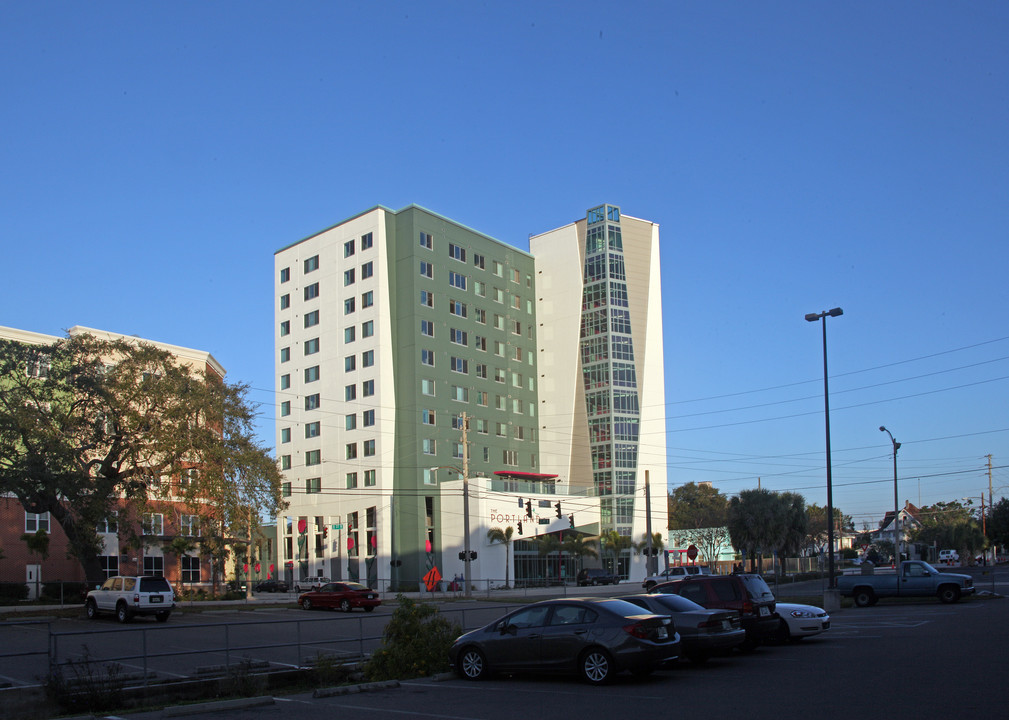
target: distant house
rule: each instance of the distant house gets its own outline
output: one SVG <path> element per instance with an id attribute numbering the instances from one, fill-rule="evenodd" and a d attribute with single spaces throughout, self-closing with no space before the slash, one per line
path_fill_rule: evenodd
<path id="1" fill-rule="evenodd" d="M 871 540 L 875 542 L 884 541 L 892 543 L 898 540 L 907 547 L 909 531 L 919 529 L 922 525 L 920 519 L 921 509 L 906 501 L 905 506 L 899 510 L 899 520 L 895 527 L 893 511 L 887 511 L 881 521 L 878 529 L 870 533 Z M 920 550 L 912 543 L 909 558 L 920 557 Z"/>

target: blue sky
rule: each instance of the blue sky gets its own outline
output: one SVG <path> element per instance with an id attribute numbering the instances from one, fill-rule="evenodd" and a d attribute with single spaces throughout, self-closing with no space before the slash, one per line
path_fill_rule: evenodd
<path id="1" fill-rule="evenodd" d="M 277 249 L 379 203 L 396 209 L 414 202 L 523 249 L 529 236 L 578 219 L 603 201 L 661 225 L 669 483 L 709 480 L 729 495 L 754 486 L 802 491 L 809 502 L 825 503 L 821 333 L 802 316 L 840 306 L 845 315 L 828 320 L 834 504 L 872 527 L 894 502 L 888 426 L 899 442 L 900 499 L 923 504 L 981 494 L 988 486 L 985 455 L 992 454 L 994 488 L 1009 486 L 1009 324 L 1006 319 L 1009 256 L 1009 6 L 1003 3 L 746 2 L 262 3 L 13 2 L 0 5 L 0 227 L 8 270 L 0 291 L 0 324 L 51 334 L 79 324 L 211 351 L 263 407 L 263 439 L 273 446 L 272 255 Z"/>

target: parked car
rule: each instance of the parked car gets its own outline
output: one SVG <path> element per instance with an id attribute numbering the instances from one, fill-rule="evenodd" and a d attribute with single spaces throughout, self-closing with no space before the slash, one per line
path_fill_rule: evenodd
<path id="1" fill-rule="evenodd" d="M 938 559 L 940 563 L 955 563 L 959 562 L 959 555 L 957 551 L 952 549 L 944 549 L 939 552 Z"/>
<path id="2" fill-rule="evenodd" d="M 776 610 L 781 619 L 779 625 L 779 639 L 786 641 L 795 641 L 825 632 L 830 626 L 830 618 L 827 612 L 821 608 L 810 605 L 776 602 Z"/>
<path id="3" fill-rule="evenodd" d="M 727 651 L 742 644 L 746 638 L 738 613 L 732 611 L 707 609 L 688 599 L 674 594 L 640 594 L 619 598 L 654 613 L 670 615 L 681 640 L 682 655 L 696 663 L 704 662 L 714 654 Z"/>
<path id="4" fill-rule="evenodd" d="M 564 598 L 533 603 L 515 611 L 482 628 L 467 633 L 458 638 L 450 649 L 450 664 L 463 679 L 477 680 L 498 672 L 574 673 L 593 685 L 605 683 L 618 673 L 626 670 L 642 676 L 679 657 L 680 639 L 669 616 L 647 613 L 637 606 L 622 600 L 602 598 Z"/>
<path id="5" fill-rule="evenodd" d="M 578 586 L 614 584 L 618 584 L 620 580 L 619 576 L 613 574 L 602 568 L 584 568 L 577 573 L 576 582 Z"/>
<path id="6" fill-rule="evenodd" d="M 289 592 L 289 587 L 286 582 L 272 579 L 259 582 L 254 588 L 254 592 L 267 592 L 274 593 L 278 592 L 285 593 Z"/>
<path id="7" fill-rule="evenodd" d="M 646 577 L 642 584 L 643 588 L 648 591 L 657 584 L 683 578 L 689 575 L 706 575 L 711 574 L 709 566 L 701 565 L 686 565 L 682 566 L 672 566 L 658 574 Z"/>
<path id="8" fill-rule="evenodd" d="M 936 596 L 942 603 L 956 603 L 961 596 L 974 594 L 973 578 L 968 574 L 943 573 L 924 561 L 903 561 L 899 567 L 899 574 L 894 572 L 869 573 L 857 575 L 844 575 L 838 578 L 838 590 L 843 597 L 853 597 L 856 606 L 863 607 L 874 605 L 880 598 L 893 597 Z"/>
<path id="9" fill-rule="evenodd" d="M 689 576 L 680 580 L 656 585 L 651 592 L 656 593 L 676 594 L 691 600 L 705 608 L 737 611 L 740 615 L 742 627 L 746 632 L 746 638 L 740 649 L 752 650 L 766 639 L 775 635 L 778 630 L 779 618 L 775 610 L 776 601 L 769 587 L 760 575 L 743 573 L 722 576 L 714 575 L 701 575 Z"/>
<path id="10" fill-rule="evenodd" d="M 132 576 L 115 576 L 106 580 L 101 586 L 88 592 L 85 602 L 85 608 L 88 618 L 95 619 L 101 613 L 114 613 L 117 620 L 123 624 L 136 615 L 154 615 L 158 622 L 166 622 L 175 604 L 174 590 L 164 577 Z"/>
<path id="11" fill-rule="evenodd" d="M 345 612 L 350 612 L 355 608 L 362 608 L 369 613 L 382 604 L 377 592 L 362 584 L 354 582 L 336 582 L 326 584 L 316 590 L 311 590 L 299 596 L 298 602 L 304 610 L 319 608 L 338 608 Z"/>
<path id="12" fill-rule="evenodd" d="M 312 590 L 316 590 L 320 588 L 324 585 L 331 582 L 330 578 L 323 576 L 311 577 L 296 581 L 294 585 L 294 591 L 300 593 Z"/>

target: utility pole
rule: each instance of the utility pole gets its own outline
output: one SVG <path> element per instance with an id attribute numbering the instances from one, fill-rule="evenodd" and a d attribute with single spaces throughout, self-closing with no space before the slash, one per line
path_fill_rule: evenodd
<path id="1" fill-rule="evenodd" d="M 651 519 L 650 479 L 649 470 L 645 469 L 646 519 L 647 554 L 646 567 L 646 575 L 654 575 L 656 571 L 653 567 L 653 541 Z"/>
<path id="2" fill-rule="evenodd" d="M 468 480 L 469 472 L 468 431 L 469 416 L 465 411 L 461 414 L 462 428 L 462 447 L 463 503 L 464 525 L 464 568 L 465 598 L 472 598 L 471 577 L 470 517 L 469 504 L 469 484 Z"/>

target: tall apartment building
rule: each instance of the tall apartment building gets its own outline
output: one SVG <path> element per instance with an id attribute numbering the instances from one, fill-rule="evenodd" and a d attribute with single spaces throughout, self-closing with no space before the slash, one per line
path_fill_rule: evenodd
<path id="1" fill-rule="evenodd" d="M 473 483 L 469 545 L 487 551 L 487 528 L 526 520 L 514 548 L 515 578 L 537 572 L 535 536 L 574 528 L 588 536 L 610 529 L 639 540 L 647 526 L 644 469 L 650 472 L 654 532 L 665 530 L 665 461 L 658 230 L 654 223 L 621 216 L 615 205 L 592 209 L 584 220 L 530 239 L 531 255 L 417 206 L 395 211 L 378 206 L 275 253 L 277 442 L 289 508 L 278 520 L 278 546 L 289 580 L 318 575 L 374 583 L 416 580 L 436 564 L 444 576 L 456 575 L 464 542 L 460 479 L 464 464 Z M 499 552 L 479 553 L 478 577 L 507 577 Z M 560 499 L 572 514 L 559 519 L 552 508 Z M 634 558 L 628 552 L 619 562 L 626 577 Z M 469 423 L 463 448 L 463 418 Z"/>
<path id="2" fill-rule="evenodd" d="M 473 476 L 501 470 L 537 471 L 536 365 L 534 265 L 531 255 L 417 206 L 411 206 L 396 212 L 379 206 L 276 252 L 277 445 L 290 508 L 278 525 L 278 539 L 291 578 L 320 575 L 367 580 L 421 577 L 434 557 L 442 565 L 444 525 L 461 521 L 443 514 L 438 480 L 459 477 L 464 462 L 461 434 L 463 413 L 470 417 L 468 469 Z"/>

